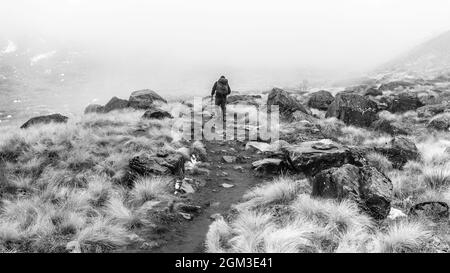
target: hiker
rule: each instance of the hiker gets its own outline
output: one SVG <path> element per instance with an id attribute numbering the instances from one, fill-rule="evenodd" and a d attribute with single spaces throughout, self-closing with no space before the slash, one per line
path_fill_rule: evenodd
<path id="1" fill-rule="evenodd" d="M 227 95 L 231 94 L 231 89 L 225 76 L 221 76 L 219 80 L 214 83 L 211 94 L 211 100 L 213 99 L 214 93 L 215 95 L 215 102 L 216 108 L 220 106 L 222 113 L 223 121 L 225 121 L 226 117 L 226 105 Z M 216 115 L 217 113 L 218 115 L 217 110 L 216 110 Z"/>

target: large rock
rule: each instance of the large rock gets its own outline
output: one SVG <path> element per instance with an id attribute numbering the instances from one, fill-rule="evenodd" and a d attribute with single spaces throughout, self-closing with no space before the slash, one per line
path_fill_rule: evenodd
<path id="1" fill-rule="evenodd" d="M 318 91 L 311 94 L 310 97 L 308 101 L 308 106 L 312 108 L 315 108 L 321 110 L 327 110 L 329 105 L 334 101 L 334 97 L 333 96 L 330 92 L 323 90 L 319 91 Z"/>
<path id="2" fill-rule="evenodd" d="M 429 118 L 442 113 L 446 112 L 450 112 L 450 104 L 446 103 L 441 103 L 443 104 L 427 105 L 423 106 L 417 109 L 417 111 L 418 117 L 425 118 Z"/>
<path id="3" fill-rule="evenodd" d="M 104 111 L 104 106 L 97 104 L 91 104 L 87 106 L 84 111 L 84 114 L 93 113 L 103 113 Z"/>
<path id="4" fill-rule="evenodd" d="M 40 116 L 34 117 L 29 120 L 23 124 L 20 128 L 24 129 L 37 124 L 59 123 L 66 123 L 68 119 L 69 118 L 60 114 L 52 114 L 50 115 Z"/>
<path id="5" fill-rule="evenodd" d="M 432 129 L 439 130 L 448 130 L 450 127 L 450 113 L 446 114 L 442 114 L 437 116 L 430 120 L 430 121 L 427 125 L 427 127 Z"/>
<path id="6" fill-rule="evenodd" d="M 335 117 L 345 122 L 346 124 L 359 126 L 362 127 L 368 127 L 378 118 L 377 116 L 378 108 L 376 102 L 368 99 L 360 95 L 355 94 L 351 94 L 339 93 L 336 97 L 333 103 L 331 103 L 326 113 L 326 117 Z"/>
<path id="7" fill-rule="evenodd" d="M 291 145 L 283 149 L 285 154 L 286 161 L 294 171 L 299 173 L 302 172 L 309 176 L 313 176 L 322 170 L 334 167 L 339 167 L 347 163 L 361 166 L 366 164 L 365 160 L 361 154 L 344 146 L 330 142 L 308 141 L 295 145 Z"/>
<path id="8" fill-rule="evenodd" d="M 145 90 L 140 90 L 132 92 L 129 99 L 129 106 L 135 109 L 148 109 L 152 107 L 154 103 L 155 102 L 159 101 L 165 103 L 167 103 L 167 101 L 154 91 L 149 89 L 143 89 Z"/>
<path id="9" fill-rule="evenodd" d="M 387 133 L 391 135 L 408 135 L 409 133 L 406 127 L 401 124 L 401 123 L 384 119 L 379 119 L 373 123 L 371 127 L 375 130 Z"/>
<path id="10" fill-rule="evenodd" d="M 287 92 L 282 89 L 277 88 L 273 88 L 273 90 L 269 93 L 267 103 L 268 109 L 272 105 L 279 105 L 280 116 L 282 119 L 286 119 L 288 120 L 292 119 L 292 114 L 297 111 L 300 111 L 307 114 L 311 114 L 311 112 L 296 99 Z"/>
<path id="11" fill-rule="evenodd" d="M 368 88 L 364 93 L 364 96 L 379 96 L 383 95 L 383 92 L 380 90 L 374 87 L 372 87 Z"/>
<path id="12" fill-rule="evenodd" d="M 390 103 L 388 110 L 393 113 L 410 111 L 411 110 L 415 110 L 423 105 L 418 96 L 416 93 L 406 92 L 402 92 L 401 94 L 395 95 Z"/>
<path id="13" fill-rule="evenodd" d="M 119 110 L 124 109 L 129 107 L 129 102 L 126 100 L 115 97 L 113 97 L 104 107 L 104 112 L 107 113 L 115 110 Z"/>
<path id="14" fill-rule="evenodd" d="M 142 117 L 142 118 L 147 119 L 161 119 L 168 118 L 172 119 L 173 118 L 171 114 L 170 113 L 159 108 L 154 107 L 149 110 L 146 111 Z"/>
<path id="15" fill-rule="evenodd" d="M 390 211 L 393 194 L 393 187 L 392 183 L 388 177 L 381 173 L 373 167 L 368 166 L 358 167 L 350 164 L 346 164 L 338 168 L 330 168 L 319 173 L 314 177 L 312 195 L 327 198 L 331 198 L 340 200 L 345 199 L 349 199 L 360 205 L 360 207 L 376 219 L 383 219 L 387 217 Z"/>
<path id="16" fill-rule="evenodd" d="M 386 156 L 392 163 L 394 168 L 401 169 L 405 165 L 407 161 L 412 160 L 417 160 L 420 158 L 420 154 L 414 142 L 405 137 L 397 136 L 390 141 L 387 145 L 380 147 L 375 147 L 374 150 Z"/>
<path id="17" fill-rule="evenodd" d="M 134 157 L 130 159 L 129 164 L 129 180 L 133 180 L 136 176 L 163 175 L 176 175 L 180 176 L 184 174 L 184 167 L 185 159 L 181 154 L 177 153 L 172 153 L 168 154 L 162 154 L 150 155 L 146 154 Z"/>
<path id="18" fill-rule="evenodd" d="M 448 219 L 449 215 L 449 208 L 448 204 L 444 202 L 430 201 L 428 202 L 424 202 L 416 204 L 412 206 L 409 212 L 409 215 L 412 216 L 422 217 L 429 218 L 433 220 L 437 220 Z"/>

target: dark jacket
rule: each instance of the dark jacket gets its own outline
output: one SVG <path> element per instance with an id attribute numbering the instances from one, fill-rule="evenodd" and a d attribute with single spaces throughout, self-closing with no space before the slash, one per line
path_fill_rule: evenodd
<path id="1" fill-rule="evenodd" d="M 220 78 L 219 81 L 221 81 L 222 84 L 226 84 L 228 91 L 228 92 L 225 96 L 230 94 L 231 93 L 231 89 L 228 83 L 228 80 L 225 78 Z M 216 96 L 220 96 L 220 94 L 216 93 L 218 82 L 215 82 L 211 92 L 211 96 L 215 96 L 213 95 L 216 94 Z"/>

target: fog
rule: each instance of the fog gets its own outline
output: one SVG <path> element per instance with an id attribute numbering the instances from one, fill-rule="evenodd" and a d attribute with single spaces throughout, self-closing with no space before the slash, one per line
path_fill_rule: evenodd
<path id="1" fill-rule="evenodd" d="M 450 1 L 444 0 L 423 1 L 413 0 L 374 0 L 370 1 L 352 0 L 316 0 L 312 1 L 265 0 L 253 1 L 231 0 L 224 1 L 208 0 L 148 0 L 1 0 L 0 21 L 0 35 L 10 37 L 25 34 L 40 36 L 88 49 L 102 69 L 96 76 L 99 87 L 124 95 L 137 88 L 154 88 L 163 93 L 207 93 L 213 80 L 223 74 L 228 76 L 233 89 L 251 89 L 298 83 L 319 71 L 330 77 L 338 75 L 346 76 L 365 72 L 387 61 L 430 37 L 450 29 Z"/>

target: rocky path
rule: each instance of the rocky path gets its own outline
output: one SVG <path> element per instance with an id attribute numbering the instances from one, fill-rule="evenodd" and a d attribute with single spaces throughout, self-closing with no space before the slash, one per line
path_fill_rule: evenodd
<path id="1" fill-rule="evenodd" d="M 245 151 L 245 143 L 240 143 L 234 142 L 207 142 L 205 145 L 208 155 L 208 161 L 211 165 L 208 168 L 210 172 L 209 175 L 203 174 L 192 177 L 197 180 L 202 180 L 206 183 L 189 197 L 191 204 L 201 206 L 202 210 L 199 214 L 195 215 L 193 219 L 173 223 L 165 233 L 164 238 L 166 242 L 159 247 L 153 248 L 150 252 L 161 253 L 174 253 L 203 252 L 205 238 L 212 220 L 210 216 L 217 213 L 224 215 L 228 212 L 232 204 L 237 203 L 242 197 L 246 191 L 257 184 L 263 182 L 263 178 L 256 177 L 251 169 L 251 163 L 262 158 L 262 156 L 251 152 Z M 225 163 L 222 156 L 232 156 L 237 157 L 237 162 Z M 223 188 L 222 183 L 233 185 L 231 188 Z"/>

